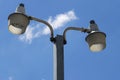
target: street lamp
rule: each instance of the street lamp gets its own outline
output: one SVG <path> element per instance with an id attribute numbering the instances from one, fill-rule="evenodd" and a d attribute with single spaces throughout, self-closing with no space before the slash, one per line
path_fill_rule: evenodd
<path id="1" fill-rule="evenodd" d="M 54 35 L 52 26 L 47 22 L 43 20 L 35 18 L 36 17 L 29 16 L 25 14 L 25 11 L 24 4 L 21 3 L 17 8 L 15 12 L 15 13 L 10 14 L 8 18 L 8 28 L 11 33 L 20 35 L 21 34 L 25 33 L 26 29 L 29 24 L 30 20 L 34 20 L 42 23 L 47 25 L 49 28 L 51 32 L 51 41 L 53 39 Z"/>
<path id="2" fill-rule="evenodd" d="M 106 34 L 102 32 L 100 32 L 97 26 L 97 25 L 94 20 L 91 20 L 90 23 L 90 27 L 91 33 L 87 35 L 89 36 L 86 37 L 86 40 L 88 43 L 91 51 L 96 52 L 98 52 L 102 50 L 106 47 Z"/>
<path id="3" fill-rule="evenodd" d="M 97 26 L 97 25 L 94 20 L 91 20 L 90 23 L 90 29 L 87 29 L 75 27 L 69 27 L 65 29 L 63 34 L 65 42 L 66 40 L 66 32 L 69 30 L 75 30 L 83 32 L 88 33 L 87 38 L 86 36 L 86 40 L 88 43 L 89 47 L 92 52 L 98 52 L 103 50 L 106 46 L 106 34 L 102 32 L 100 32 Z"/>
<path id="4" fill-rule="evenodd" d="M 85 38 L 89 46 L 91 51 L 94 52 L 98 52 L 102 50 L 106 47 L 106 34 L 102 32 L 100 32 L 97 25 L 94 20 L 91 20 L 90 23 L 90 27 L 89 29 L 76 27 L 69 27 L 64 30 L 63 35 L 58 35 L 55 37 L 54 38 L 53 28 L 49 23 L 43 20 L 30 16 L 26 15 L 25 12 L 24 4 L 21 3 L 16 10 L 17 11 L 9 15 L 8 20 L 9 31 L 13 33 L 14 34 L 19 34 L 17 35 L 23 34 L 26 30 L 26 29 L 30 22 L 30 20 L 34 20 L 38 22 L 40 22 L 48 26 L 50 30 L 51 34 L 50 40 L 54 43 L 54 54 L 53 52 L 54 58 L 54 80 L 64 80 L 64 44 L 68 43 L 67 42 L 66 37 L 66 32 L 70 30 L 76 30 L 81 32 L 88 33 L 87 37 Z"/>

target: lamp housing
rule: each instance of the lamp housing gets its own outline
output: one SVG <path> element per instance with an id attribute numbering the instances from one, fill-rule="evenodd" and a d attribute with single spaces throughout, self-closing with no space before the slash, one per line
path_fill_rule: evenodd
<path id="1" fill-rule="evenodd" d="M 9 31 L 13 33 L 14 34 L 23 34 L 26 30 L 26 28 L 30 21 L 27 15 L 26 15 L 22 13 L 12 13 L 14 14 L 10 14 L 8 18 L 8 25 Z"/>
<path id="2" fill-rule="evenodd" d="M 103 50 L 106 46 L 106 34 L 102 32 L 95 32 L 88 34 L 86 38 L 87 44 L 88 42 L 89 47 L 92 52 L 98 52 Z"/>

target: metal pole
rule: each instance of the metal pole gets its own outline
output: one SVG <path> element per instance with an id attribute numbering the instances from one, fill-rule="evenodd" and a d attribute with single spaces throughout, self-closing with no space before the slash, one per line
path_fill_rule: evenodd
<path id="1" fill-rule="evenodd" d="M 59 35 L 58 34 L 55 38 L 56 42 L 55 40 L 54 47 L 54 55 L 53 53 L 54 59 L 54 72 L 53 70 L 54 74 L 54 80 L 64 80 L 64 47 L 63 40 L 63 36 Z"/>

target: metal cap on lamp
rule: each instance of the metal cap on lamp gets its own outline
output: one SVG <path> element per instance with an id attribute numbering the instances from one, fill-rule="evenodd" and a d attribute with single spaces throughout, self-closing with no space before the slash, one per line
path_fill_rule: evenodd
<path id="1" fill-rule="evenodd" d="M 21 13 L 25 14 L 25 10 L 24 5 L 23 3 L 20 3 L 18 7 L 17 7 L 15 12 L 20 13 Z"/>
<path id="2" fill-rule="evenodd" d="M 30 21 L 27 15 L 25 15 L 25 11 L 24 6 L 23 4 L 20 4 L 15 13 L 10 14 L 8 18 L 8 21 L 9 31 L 13 33 L 14 34 L 23 34 L 26 30 L 26 28 Z"/>
<path id="3" fill-rule="evenodd" d="M 87 44 L 88 42 L 89 47 L 92 52 L 98 52 L 102 50 L 106 47 L 106 34 L 102 32 L 99 31 L 97 25 L 94 23 L 96 22 L 90 21 L 90 28 L 92 28 L 92 30 L 90 34 L 88 34 L 88 36 L 86 38 Z"/>
<path id="4" fill-rule="evenodd" d="M 99 31 L 99 29 L 97 25 L 94 20 L 91 20 L 90 23 L 90 29 L 92 32 Z"/>

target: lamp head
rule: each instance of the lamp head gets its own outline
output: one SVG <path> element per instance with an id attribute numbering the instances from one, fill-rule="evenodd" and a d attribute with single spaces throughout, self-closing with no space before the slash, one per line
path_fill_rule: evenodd
<path id="1" fill-rule="evenodd" d="M 15 13 L 10 14 L 8 18 L 8 25 L 9 31 L 13 33 L 14 34 L 22 34 L 26 31 L 27 25 L 28 25 L 30 21 L 27 15 L 25 15 L 25 11 L 24 6 L 23 4 L 20 4 Z"/>
<path id="2" fill-rule="evenodd" d="M 93 32 L 95 33 L 90 33 L 86 38 L 87 44 L 88 42 L 89 47 L 92 52 L 98 52 L 103 50 L 106 46 L 106 37 L 105 33 L 101 32 Z"/>
<path id="3" fill-rule="evenodd" d="M 92 52 L 98 52 L 103 50 L 106 46 L 106 34 L 102 32 L 100 32 L 98 28 L 96 23 L 92 20 L 91 19 L 90 24 L 91 34 L 90 32 L 86 38 L 87 44 L 88 42 L 89 47 Z"/>

